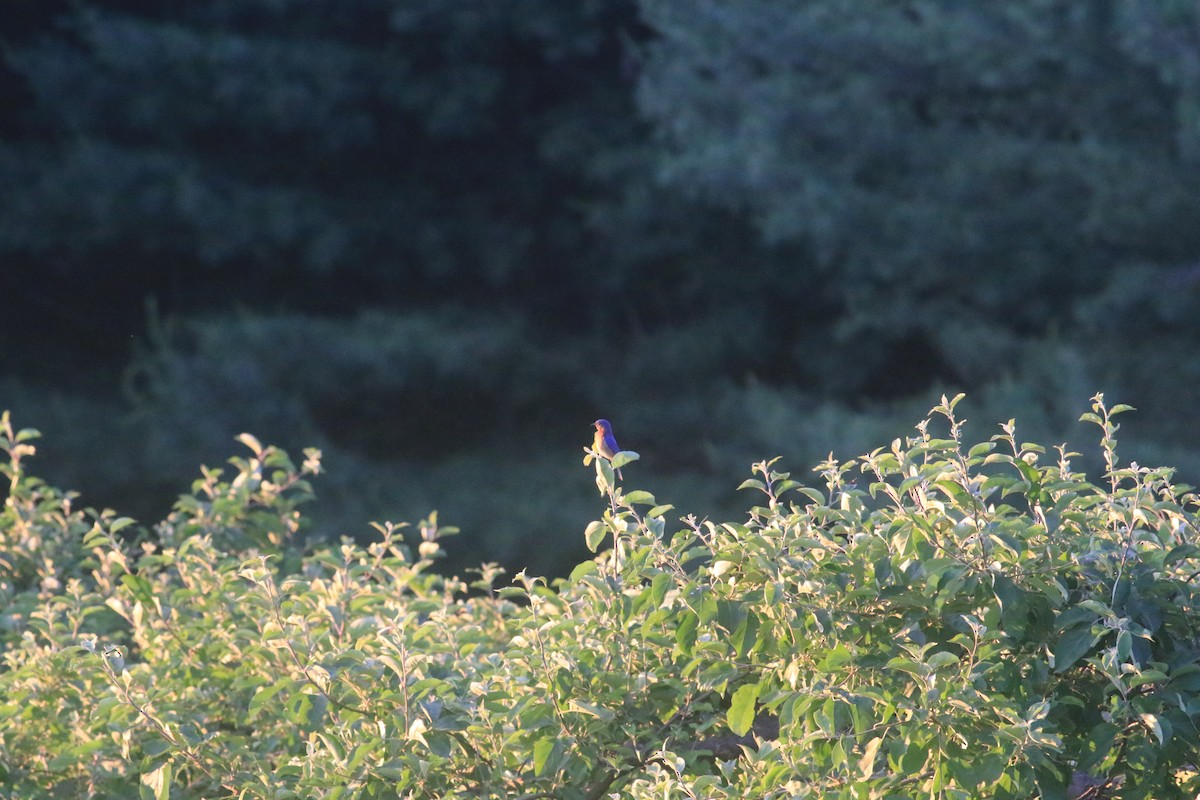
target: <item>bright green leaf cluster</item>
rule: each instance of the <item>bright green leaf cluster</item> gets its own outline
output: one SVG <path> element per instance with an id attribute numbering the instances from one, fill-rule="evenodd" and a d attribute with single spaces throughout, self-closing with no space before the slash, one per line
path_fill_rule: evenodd
<path id="1" fill-rule="evenodd" d="M 1196 664 L 1197 595 L 1196 497 L 1165 470 L 1117 463 L 1115 415 L 1098 394 L 1086 419 L 1098 424 L 1108 469 L 1099 485 L 1071 468 L 1072 452 L 1020 442 L 1011 421 L 985 443 L 967 443 L 954 399 L 944 399 L 911 435 L 852 461 L 825 460 L 812 487 L 764 460 L 742 487 L 762 496 L 743 521 L 721 523 L 685 517 L 682 530 L 667 530 L 667 506 L 645 491 L 625 488 L 597 461 L 597 481 L 608 507 L 585 535 L 597 555 L 554 584 L 524 573 L 497 588 L 498 568 L 486 564 L 472 586 L 431 572 L 445 530 L 430 516 L 406 544 L 404 526 L 379 525 L 377 542 L 299 547 L 296 505 L 310 494 L 305 477 L 320 471 L 315 452 L 299 470 L 280 452 L 243 435 L 252 457 L 231 460 L 233 475 L 209 469 L 151 538 L 123 518 L 70 509 L 70 498 L 27 476 L 28 439 L 2 418 L 10 489 L 0 527 L 0 577 L 9 609 L 0 640 L 0 773 L 22 797 L 455 798 L 971 798 L 1080 797 L 1085 790 L 1119 792 L 1123 798 L 1194 797 L 1199 789 L 1200 666 Z"/>

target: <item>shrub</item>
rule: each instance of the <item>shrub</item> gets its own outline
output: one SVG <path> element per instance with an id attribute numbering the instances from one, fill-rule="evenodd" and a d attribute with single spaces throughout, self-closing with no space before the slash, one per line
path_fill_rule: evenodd
<path id="1" fill-rule="evenodd" d="M 32 431 L 15 432 L 4 417 L 10 488 L 0 533 L 4 591 L 12 611 L 5 617 L 0 697 L 0 779 L 21 797 L 316 797 L 804 798 L 1194 797 L 1200 788 L 1196 767 L 1200 705 L 1196 597 L 1195 494 L 1172 483 L 1171 471 L 1117 463 L 1117 407 L 1097 395 L 1085 420 L 1097 424 L 1106 472 L 1098 483 L 1071 469 L 1072 452 L 1021 442 L 1011 421 L 986 442 L 968 445 L 953 400 L 943 400 L 910 436 L 851 461 L 825 460 L 810 487 L 764 460 L 742 486 L 761 498 L 741 523 L 684 518 L 682 530 L 667 531 L 669 504 L 615 483 L 608 462 L 594 464 L 605 511 L 584 533 L 597 555 L 554 584 L 522 573 L 500 588 L 497 567 L 485 564 L 472 584 L 431 571 L 446 535 L 433 516 L 413 530 L 377 525 L 378 542 L 303 549 L 295 536 L 319 453 L 297 467 L 280 451 L 243 436 L 251 456 L 232 460 L 232 476 L 210 469 L 150 537 L 114 514 L 72 511 L 69 498 L 26 475 Z"/>

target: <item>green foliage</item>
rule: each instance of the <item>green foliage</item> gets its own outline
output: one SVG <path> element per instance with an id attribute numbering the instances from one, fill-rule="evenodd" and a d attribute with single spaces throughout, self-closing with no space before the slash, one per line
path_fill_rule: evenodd
<path id="1" fill-rule="evenodd" d="M 151 537 L 124 538 L 129 520 L 70 510 L 70 499 L 26 474 L 34 431 L 16 431 L 2 418 L 10 490 L 0 526 L 0 567 L 7 599 L 0 680 L 0 766 L 6 786 L 21 797 L 401 797 L 722 798 L 1077 797 L 1089 786 L 1126 798 L 1194 797 L 1200 789 L 1200 671 L 1197 665 L 1196 496 L 1167 470 L 1119 463 L 1116 416 L 1129 409 L 1096 396 L 1083 421 L 1099 426 L 1103 477 L 1095 483 L 1072 467 L 1073 452 L 1022 442 L 1011 420 L 986 442 L 969 443 L 953 399 L 944 399 L 910 436 L 851 461 L 826 460 L 811 487 L 765 460 L 741 486 L 759 497 L 744 521 L 720 523 L 687 516 L 680 531 L 668 531 L 669 504 L 615 482 L 607 461 L 594 462 L 605 511 L 585 534 L 591 548 L 610 546 L 552 585 L 522 572 L 506 587 L 490 564 L 471 585 L 430 572 L 446 531 L 431 516 L 406 543 L 404 526 L 377 525 L 377 541 L 302 548 L 293 535 L 318 453 L 297 469 L 283 453 L 245 436 L 250 457 L 231 459 L 231 474 L 209 469 Z M 636 454 L 625 453 L 625 472 L 636 474 Z"/>

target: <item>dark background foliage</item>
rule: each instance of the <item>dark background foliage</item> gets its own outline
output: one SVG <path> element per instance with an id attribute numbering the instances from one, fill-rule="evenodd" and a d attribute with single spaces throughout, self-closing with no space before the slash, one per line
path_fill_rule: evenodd
<path id="1" fill-rule="evenodd" d="M 990 5 L 802 0 L 527 0 L 518 4 L 470 0 L 215 0 L 197 5 L 118 0 L 13 0 L 0 27 L 0 405 L 47 434 L 39 469 L 84 492 L 83 501 L 157 519 L 193 477 L 196 462 L 222 462 L 243 429 L 288 447 L 319 446 L 328 454 L 314 536 L 366 533 L 368 518 L 416 519 L 435 506 L 465 534 L 450 550 L 460 565 L 491 559 L 551 572 L 571 562 L 596 489 L 579 462 L 595 416 L 612 417 L 623 445 L 644 454 L 627 477 L 681 507 L 716 513 L 732 506 L 725 487 L 753 461 L 778 454 L 801 469 L 832 451 L 843 457 L 891 441 L 943 391 L 968 391 L 967 413 L 981 428 L 1016 416 L 1032 440 L 1063 441 L 1095 390 L 1141 408 L 1126 439 L 1134 456 L 1200 474 L 1194 411 L 1200 396 L 1200 11 L 1185 2 L 1026 0 Z"/>

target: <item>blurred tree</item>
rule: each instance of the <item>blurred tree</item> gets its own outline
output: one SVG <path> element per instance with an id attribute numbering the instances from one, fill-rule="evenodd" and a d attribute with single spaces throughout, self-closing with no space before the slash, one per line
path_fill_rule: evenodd
<path id="1" fill-rule="evenodd" d="M 1161 275 L 1200 253 L 1200 197 L 1194 191 L 1200 130 L 1200 13 L 1194 3 L 1034 0 L 982 5 L 940 1 L 839 3 L 832 0 L 641 0 L 642 14 L 658 36 L 646 49 L 638 100 L 662 144 L 658 175 L 664 184 L 723 208 L 748 212 L 765 242 L 792 244 L 800 250 L 758 278 L 764 286 L 799 285 L 830 298 L 839 310 L 842 342 L 870 341 L 843 390 L 856 394 L 881 385 L 870 364 L 900 355 L 926 360 L 946 378 L 978 383 L 1013 355 L 1016 337 L 1044 334 L 1133 263 L 1153 263 Z M 822 374 L 837 374 L 841 351 L 808 343 L 794 354 Z"/>
<path id="2" fill-rule="evenodd" d="M 593 0 L 566 5 L 550 0 L 505 4 L 435 0 L 369 0 L 353 4 L 283 0 L 216 0 L 197 5 L 83 0 L 31 21 L 5 42 L 8 93 L 23 98 L 19 128 L 0 129 L 0 256 L 10 263 L 106 287 L 119 282 L 163 294 L 170 307 L 194 308 L 228 300 L 230 283 L 251 303 L 303 302 L 307 307 L 352 307 L 363 300 L 413 300 L 447 291 L 462 296 L 505 290 L 554 296 L 568 282 L 564 261 L 587 254 L 576 197 L 581 170 L 542 151 L 565 128 L 588 128 L 597 139 L 624 135 L 633 112 L 627 80 L 621 77 L 621 36 L 634 17 L 631 3 Z"/>
<path id="3" fill-rule="evenodd" d="M 1097 388 L 1145 409 L 1162 459 L 1200 470 L 1193 412 L 1200 398 L 1200 197 L 1192 190 L 1200 156 L 1200 11 L 1194 4 L 1153 0 L 1020 0 L 988 5 L 935 0 L 576 0 L 360 0 L 210 0 L 202 4 L 117 0 L 11 0 L 0 38 L 0 298 L 0 367 L 0 395 L 17 398 L 82 471 L 134 494 L 166 481 L 178 492 L 198 460 L 228 453 L 229 437 L 247 428 L 294 449 L 315 443 L 357 465 L 342 474 L 378 477 L 371 508 L 393 507 L 404 485 L 403 517 L 441 506 L 478 532 L 521 484 L 549 487 L 493 537 L 521 554 L 541 536 L 567 467 L 547 467 L 595 416 L 610 416 L 636 435 L 646 473 L 678 480 L 680 505 L 711 499 L 732 466 L 781 453 L 805 461 L 886 442 L 948 384 L 970 390 L 987 420 L 1032 419 L 1037 438 L 1058 439 Z M 112 372 L 147 331 L 142 302 L 152 294 L 180 335 L 156 340 L 130 373 L 131 402 L 117 398 Z M 469 510 L 438 494 L 501 463 L 508 481 L 491 502 L 474 491 Z M 143 450 L 98 475 L 85 454 L 112 451 L 135 440 Z M 45 385 L 73 381 L 100 362 L 105 375 L 52 401 Z M 92 491 L 84 476 L 62 480 Z"/>
<path id="4" fill-rule="evenodd" d="M 55 274 L 97 301 L 129 308 L 130 284 L 163 296 L 168 311 L 223 307 L 233 292 L 249 305 L 343 312 L 367 301 L 401 306 L 444 300 L 489 306 L 511 302 L 564 328 L 622 330 L 634 336 L 698 316 L 773 320 L 750 368 L 775 381 L 823 385 L 832 396 L 904 396 L 938 378 L 977 385 L 1020 351 L 1020 342 L 1099 306 L 1080 302 L 1111 291 L 1113 275 L 1131 265 L 1172 274 L 1200 253 L 1200 199 L 1190 190 L 1200 147 L 1200 50 L 1194 6 L 1138 0 L 1023 0 L 985 8 L 938 0 L 839 4 L 826 0 L 648 0 L 617 2 L 370 0 L 361 3 L 231 0 L 179 5 L 130 0 L 81 0 L 22 13 L 7 34 L 0 90 L 18 110 L 0 131 L 0 255 L 9 266 L 10 294 L 34 294 L 13 273 Z M 81 315 L 39 297 L 39 320 L 49 311 L 73 331 Z M 843 369 L 845 350 L 856 353 L 856 369 Z"/>

